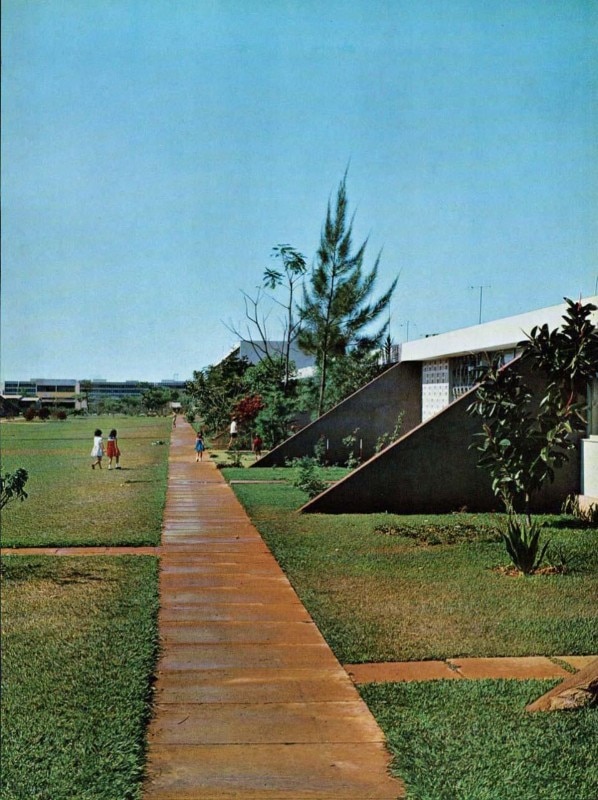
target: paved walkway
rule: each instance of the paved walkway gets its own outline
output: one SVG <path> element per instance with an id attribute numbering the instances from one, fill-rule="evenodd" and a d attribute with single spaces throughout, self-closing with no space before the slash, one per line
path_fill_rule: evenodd
<path id="1" fill-rule="evenodd" d="M 388 776 L 389 757 L 379 727 L 230 489 L 209 459 L 198 465 L 194 461 L 192 429 L 182 421 L 173 432 L 161 554 L 160 601 L 160 627 L 163 649 L 158 668 L 155 717 L 150 727 L 146 800 L 393 800 L 404 795 L 403 785 Z"/>
<path id="2" fill-rule="evenodd" d="M 568 678 L 571 674 L 570 670 L 578 671 L 592 663 L 598 656 L 571 656 L 566 655 L 550 657 L 535 656 L 521 657 L 472 658 L 455 658 L 444 661 L 394 662 L 355 664 L 345 665 L 345 669 L 356 684 L 363 684 L 375 682 L 389 682 L 420 681 L 446 679 L 547 679 Z"/>
<path id="3" fill-rule="evenodd" d="M 341 667 L 232 492 L 209 458 L 197 465 L 194 460 L 192 428 L 182 420 L 172 434 L 168 490 L 161 547 L 2 548 L 2 555 L 48 554 L 65 556 L 134 554 L 161 556 L 160 629 L 163 645 L 156 686 L 156 714 L 150 728 L 148 774 L 143 800 L 393 800 L 404 796 L 403 785 L 388 776 L 388 757 L 382 733 L 354 687 L 357 682 L 479 678 L 565 678 L 568 674 L 563 665 L 579 670 L 596 656 L 479 659 L 352 665 Z"/>

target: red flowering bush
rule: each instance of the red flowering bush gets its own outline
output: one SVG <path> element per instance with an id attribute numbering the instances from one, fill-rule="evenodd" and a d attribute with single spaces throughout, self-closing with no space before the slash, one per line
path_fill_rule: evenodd
<path id="1" fill-rule="evenodd" d="M 257 415 L 265 406 L 261 396 L 256 394 L 244 397 L 233 407 L 233 415 L 241 424 L 253 421 Z"/>

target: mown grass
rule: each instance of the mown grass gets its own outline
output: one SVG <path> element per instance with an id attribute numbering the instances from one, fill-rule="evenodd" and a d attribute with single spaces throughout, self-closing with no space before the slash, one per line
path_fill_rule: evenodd
<path id="1" fill-rule="evenodd" d="M 374 684 L 361 687 L 360 691 L 385 733 L 394 759 L 391 770 L 405 781 L 409 800 L 574 800 L 596 800 L 598 796 L 598 763 L 595 758 L 595 745 L 598 738 L 598 709 L 587 709 L 571 712 L 528 714 L 524 706 L 553 687 L 554 681 L 486 681 L 437 681 L 426 683 Z"/>
<path id="2" fill-rule="evenodd" d="M 227 467 L 223 469 L 223 474 L 228 481 L 253 481 L 260 482 L 283 481 L 291 484 L 299 476 L 299 468 L 295 467 L 276 467 L 253 469 L 249 470 L 245 467 Z M 318 476 L 324 481 L 337 481 L 346 476 L 351 471 L 343 467 L 317 467 Z"/>
<path id="3" fill-rule="evenodd" d="M 69 418 L 65 421 L 3 423 L 0 427 L 3 472 L 23 467 L 30 473 L 26 489 L 29 496 L 24 503 L 12 503 L 3 510 L 1 540 L 3 547 L 36 546 L 114 545 L 153 545 L 159 542 L 162 513 L 165 499 L 170 419 L 157 417 L 108 417 Z M 105 458 L 102 470 L 92 470 L 90 454 L 94 429 L 100 427 L 106 437 L 112 427 L 118 430 L 122 469 L 109 471 Z"/>
<path id="4" fill-rule="evenodd" d="M 566 556 L 573 569 L 567 574 L 510 577 L 495 570 L 509 561 L 496 530 L 502 515 L 478 514 L 427 515 L 403 517 L 386 514 L 356 515 L 301 515 L 295 512 L 305 501 L 307 495 L 292 486 L 281 484 L 234 484 L 235 491 L 341 662 L 348 663 L 457 657 L 589 654 L 598 653 L 598 530 L 576 528 L 573 520 L 566 517 L 546 517 L 543 535 Z M 457 532 L 451 538 L 446 530 Z"/>
<path id="5" fill-rule="evenodd" d="M 2 561 L 2 607 L 3 629 L 2 664 L 2 761 L 1 796 L 5 800 L 127 800 L 139 798 L 144 756 L 144 735 L 151 704 L 151 678 L 157 654 L 157 560 L 149 557 L 38 557 L 6 556 Z"/>

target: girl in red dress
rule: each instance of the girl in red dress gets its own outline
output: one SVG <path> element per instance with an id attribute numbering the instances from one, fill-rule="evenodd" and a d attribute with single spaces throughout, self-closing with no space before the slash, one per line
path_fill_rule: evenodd
<path id="1" fill-rule="evenodd" d="M 106 455 L 109 460 L 109 464 L 108 469 L 112 469 L 112 461 L 115 460 L 116 464 L 115 469 L 121 469 L 119 462 L 121 452 L 118 446 L 117 433 L 116 429 L 112 429 L 109 434 L 106 449 Z"/>

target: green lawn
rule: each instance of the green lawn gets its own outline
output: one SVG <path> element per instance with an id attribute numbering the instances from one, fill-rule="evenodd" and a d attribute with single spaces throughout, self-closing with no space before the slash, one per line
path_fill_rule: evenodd
<path id="1" fill-rule="evenodd" d="M 106 417 L 69 418 L 65 421 L 1 423 L 2 472 L 24 467 L 30 473 L 26 489 L 29 495 L 25 502 L 9 504 L 2 512 L 2 546 L 150 545 L 159 543 L 161 520 L 165 497 L 170 419 L 157 417 Z M 118 430 L 122 470 L 108 471 L 106 458 L 102 470 L 92 470 L 90 454 L 94 428 L 101 428 L 105 438 L 112 427 Z"/>
<path id="2" fill-rule="evenodd" d="M 299 515 L 296 510 L 306 501 L 306 494 L 287 484 L 234 484 L 236 492 L 341 662 L 348 663 L 478 656 L 594 654 L 598 652 L 598 530 L 579 527 L 571 517 L 544 517 L 543 537 L 551 540 L 552 561 L 567 566 L 567 573 L 514 578 L 496 569 L 509 563 L 497 529 L 503 521 L 502 515 Z M 406 782 L 409 800 L 598 800 L 598 770 L 594 749 L 598 734 L 598 709 L 529 715 L 525 705 L 555 685 L 546 681 L 462 681 L 366 685 L 359 689 L 385 733 L 394 758 L 391 770 Z M 238 476 L 226 469 L 226 477 Z"/>
<path id="3" fill-rule="evenodd" d="M 405 684 L 377 684 L 361 687 L 361 693 L 383 729 L 394 757 L 392 771 L 405 781 L 408 800 L 564 800 L 596 800 L 598 796 L 598 765 L 595 749 L 598 738 L 598 709 L 568 712 L 528 714 L 524 706 L 553 687 L 554 681 L 439 681 Z"/>
<path id="4" fill-rule="evenodd" d="M 291 483 L 297 478 L 300 470 L 296 467 L 276 467 L 248 469 L 244 467 L 235 468 L 231 467 L 227 467 L 223 470 L 223 474 L 228 481 L 256 481 L 260 482 L 283 481 Z M 351 471 L 344 467 L 318 467 L 318 474 L 323 481 L 337 481 L 346 476 Z"/>
<path id="5" fill-rule="evenodd" d="M 2 561 L 2 756 L 1 797 L 5 800 L 124 800 L 140 797 L 140 783 L 143 771 L 145 729 L 151 706 L 151 678 L 157 654 L 157 560 L 149 557 L 38 557 L 6 556 Z"/>
<path id="6" fill-rule="evenodd" d="M 384 514 L 358 515 L 302 515 L 295 513 L 307 497 L 299 490 L 285 484 L 234 484 L 236 492 L 325 636 L 341 663 L 434 659 L 462 656 L 498 656 L 588 654 L 598 653 L 598 530 L 576 528 L 574 520 L 566 517 L 546 517 L 544 533 L 558 562 L 563 556 L 571 568 L 568 574 L 510 577 L 495 570 L 509 561 L 496 531 L 501 515 L 433 515 L 402 517 Z"/>

